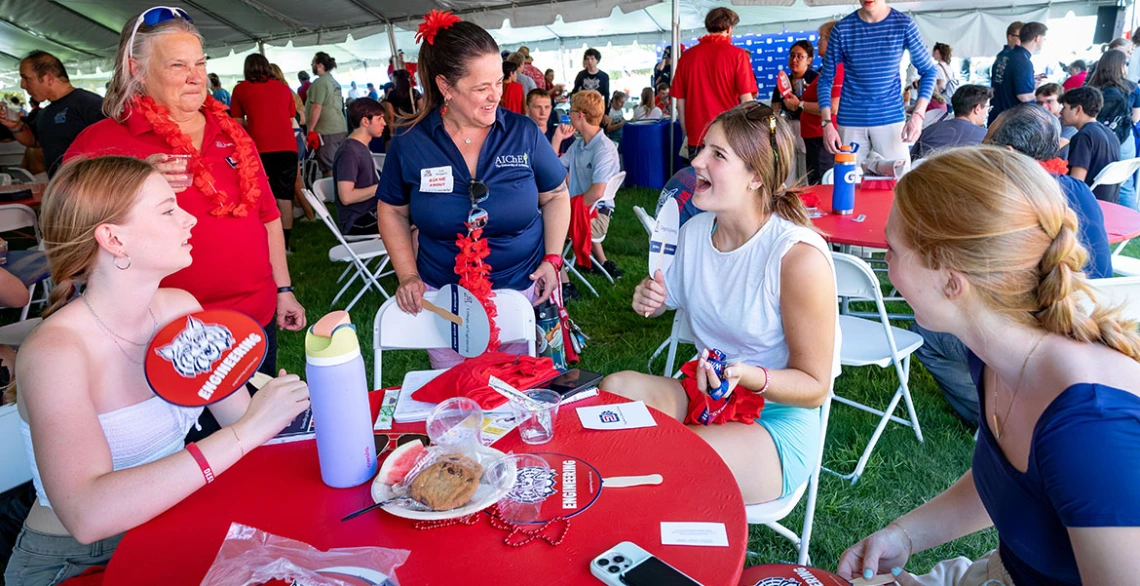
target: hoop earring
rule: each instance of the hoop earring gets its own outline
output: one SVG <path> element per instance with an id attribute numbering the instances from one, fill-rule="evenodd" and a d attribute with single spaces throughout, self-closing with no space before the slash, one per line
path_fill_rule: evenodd
<path id="1" fill-rule="evenodd" d="M 132 263 L 131 259 L 128 255 L 124 253 L 122 257 L 116 257 L 113 263 L 116 268 L 122 271 L 124 271 L 130 268 Z M 120 266 L 119 262 L 120 258 L 126 258 L 126 266 Z"/>

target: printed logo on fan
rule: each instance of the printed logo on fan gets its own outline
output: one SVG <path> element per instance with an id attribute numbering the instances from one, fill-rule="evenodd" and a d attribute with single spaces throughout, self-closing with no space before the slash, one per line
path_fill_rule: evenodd
<path id="1" fill-rule="evenodd" d="M 193 378 L 201 373 L 209 372 L 214 362 L 221 358 L 222 352 L 234 346 L 234 338 L 229 328 L 216 324 L 206 324 L 192 317 L 188 317 L 185 329 L 169 344 L 156 349 L 157 354 L 171 363 L 178 374 L 187 378 Z"/>
<path id="2" fill-rule="evenodd" d="M 536 504 L 544 501 L 550 496 L 555 494 L 555 482 L 556 472 L 548 468 L 534 466 L 518 469 L 515 485 L 507 496 L 517 502 L 527 504 Z"/>
<path id="3" fill-rule="evenodd" d="M 754 584 L 754 586 L 801 586 L 800 582 L 794 579 L 779 577 L 770 577 L 762 579 Z"/>
<path id="4" fill-rule="evenodd" d="M 520 167 L 529 167 L 529 157 L 527 153 L 524 153 L 520 155 L 500 155 L 495 158 L 495 168 Z"/>

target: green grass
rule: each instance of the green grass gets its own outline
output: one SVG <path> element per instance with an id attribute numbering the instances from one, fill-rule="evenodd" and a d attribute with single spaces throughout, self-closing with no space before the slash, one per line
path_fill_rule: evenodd
<path id="1" fill-rule="evenodd" d="M 913 360 L 910 386 L 926 442 L 919 443 L 911 429 L 892 424 L 886 429 L 862 477 L 854 487 L 829 473 L 822 475 L 810 554 L 814 565 L 833 570 L 841 553 L 851 544 L 943 491 L 970 467 L 974 430 L 956 418 L 927 372 Z M 613 286 L 600 277 L 588 277 L 602 296 L 593 298 L 582 286 L 583 300 L 570 303 L 570 314 L 590 338 L 581 367 L 604 373 L 626 370 L 646 371 L 648 356 L 670 334 L 671 314 L 653 321 L 642 318 L 630 309 L 631 296 L 639 276 L 647 273 L 647 237 L 631 209 L 638 204 L 653 213 L 658 192 L 633 188 L 620 191 L 617 208 L 605 245 L 607 253 L 627 274 Z M 297 222 L 291 239 L 296 252 L 288 258 L 298 295 L 312 321 L 330 309 L 328 304 L 338 289 L 334 283 L 343 266 L 330 267 L 326 252 L 335 242 L 323 225 L 315 222 Z M 823 465 L 845 473 L 852 470 L 878 420 L 870 414 L 837 404 L 833 408 Z M 895 371 L 873 367 L 847 368 L 837 382 L 836 393 L 882 409 L 897 386 Z M 988 530 L 915 557 L 910 567 L 923 571 L 939 560 L 958 555 L 975 557 L 996 546 L 996 535 Z M 789 542 L 765 527 L 755 526 L 751 528 L 748 549 L 758 555 L 749 557 L 746 565 L 794 560 L 797 554 Z M 383 384 L 399 385 L 406 370 L 428 368 L 425 352 L 385 352 Z M 292 372 L 303 369 L 303 335 L 281 332 L 279 364 Z M 371 292 L 351 312 L 366 333 L 382 298 Z M 797 532 L 802 526 L 803 502 L 784 523 Z M 361 335 L 364 356 L 372 356 L 370 335 Z M 396 284 L 391 276 L 380 282 L 393 294 Z M 686 359 L 692 348 L 680 350 L 678 361 Z M 664 367 L 663 356 L 653 366 L 658 373 Z M 900 303 L 893 311 L 906 309 Z"/>

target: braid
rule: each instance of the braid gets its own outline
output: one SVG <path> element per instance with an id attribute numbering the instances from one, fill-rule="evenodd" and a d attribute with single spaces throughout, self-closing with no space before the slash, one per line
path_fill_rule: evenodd
<path id="1" fill-rule="evenodd" d="M 68 304 L 78 293 L 77 280 L 80 279 L 76 276 L 67 276 L 54 286 L 49 298 L 49 306 L 42 312 L 41 317 L 46 318 Z"/>
<path id="2" fill-rule="evenodd" d="M 1140 334 L 1134 321 L 1123 319 L 1118 308 L 1095 304 L 1095 294 L 1081 270 L 1087 259 L 1087 253 L 1076 238 L 1077 218 L 1072 209 L 1066 208 L 1058 228 L 1039 264 L 1041 276 L 1037 291 L 1037 298 L 1041 308 L 1035 315 L 1041 327 L 1051 333 L 1060 334 L 1081 342 L 1097 342 L 1118 351 L 1132 359 L 1140 361 Z M 1081 306 L 1081 292 L 1094 302 L 1091 315 Z M 1049 225 L 1054 218 L 1041 218 L 1042 227 L 1049 233 Z"/>

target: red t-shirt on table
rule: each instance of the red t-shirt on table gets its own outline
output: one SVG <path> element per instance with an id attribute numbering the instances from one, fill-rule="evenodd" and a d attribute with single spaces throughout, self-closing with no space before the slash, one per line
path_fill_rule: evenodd
<path id="1" fill-rule="evenodd" d="M 261 194 L 256 209 L 245 217 L 215 216 L 210 213 L 216 206 L 193 185 L 177 195 L 178 205 L 197 218 L 198 223 L 192 230 L 192 265 L 162 280 L 161 286 L 183 289 L 192 294 L 205 309 L 231 309 L 245 313 L 264 325 L 273 321 L 276 312 L 277 296 L 269 258 L 268 237 L 264 224 L 279 218 L 277 206 L 259 159 L 253 161 L 258 167 L 258 186 Z M 64 156 L 65 161 L 77 156 L 120 155 L 141 158 L 157 153 L 172 153 L 172 149 L 141 114 L 129 116 L 122 124 L 109 118 L 88 127 L 75 140 Z M 231 199 L 240 197 L 239 175 L 226 159 L 236 160 L 235 144 L 207 114 L 203 145 L 203 157 L 218 189 Z"/>
<path id="2" fill-rule="evenodd" d="M 758 89 L 748 53 L 743 49 L 733 46 L 729 37 L 722 35 L 708 35 L 696 46 L 684 52 L 678 62 L 677 71 L 670 88 L 672 97 L 685 100 L 685 126 L 689 145 L 694 146 L 700 145 L 708 125 L 720 114 L 739 104 L 739 96 L 747 93 L 756 94 Z"/>
<path id="3" fill-rule="evenodd" d="M 523 94 L 522 84 L 515 82 L 504 83 L 503 89 L 503 93 L 500 104 L 503 108 L 516 113 L 525 115 L 524 107 L 525 105 L 525 97 Z"/>
<path id="4" fill-rule="evenodd" d="M 275 78 L 264 82 L 256 82 L 244 81 L 237 84 L 232 91 L 230 107 L 233 118 L 246 117 L 246 128 L 260 153 L 287 151 L 297 153 L 297 144 L 291 122 L 296 112 L 296 107 L 291 89 Z"/>
<path id="5" fill-rule="evenodd" d="M 804 110 L 800 116 L 800 130 L 802 139 L 823 138 L 822 119 L 820 115 L 811 114 Z M 843 63 L 838 63 L 836 69 L 831 93 L 832 104 L 838 103 L 842 105 L 839 101 L 844 78 L 844 70 Z M 818 102 L 818 77 L 806 86 L 800 100 L 806 102 Z M 837 108 L 832 107 L 832 123 L 836 125 Z"/>

